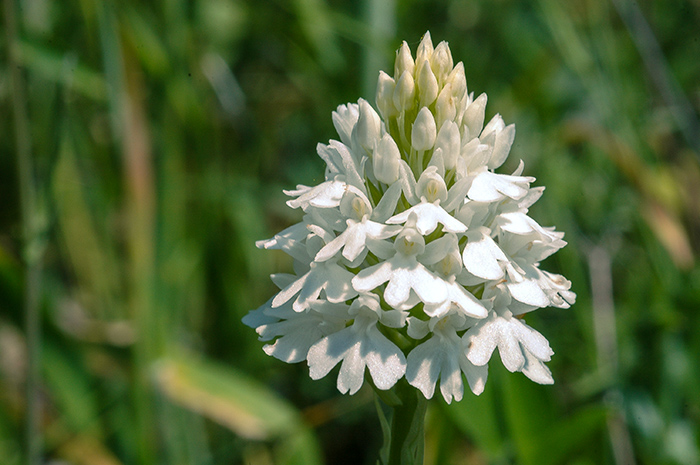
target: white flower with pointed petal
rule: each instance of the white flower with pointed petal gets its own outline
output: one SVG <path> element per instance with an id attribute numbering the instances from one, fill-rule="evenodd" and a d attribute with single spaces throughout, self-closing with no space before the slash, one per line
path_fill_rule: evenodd
<path id="1" fill-rule="evenodd" d="M 431 398 L 439 379 L 441 393 L 447 403 L 451 403 L 452 399 L 458 401 L 462 399 L 464 390 L 462 378 L 462 372 L 466 375 L 470 388 L 474 394 L 479 395 L 484 389 L 488 373 L 487 366 L 475 366 L 466 356 L 466 349 L 462 339 L 458 336 L 450 318 L 444 318 L 433 328 L 431 338 L 419 345 L 411 351 L 407 358 L 406 378 L 409 383 L 419 389 L 426 398 Z"/>
<path id="2" fill-rule="evenodd" d="M 502 263 L 507 263 L 508 259 L 499 246 L 493 240 L 489 234 L 489 230 L 483 226 L 477 229 L 466 232 L 467 242 L 463 251 L 463 262 L 466 270 L 474 275 L 487 280 L 494 280 L 502 278 L 504 274 Z"/>
<path id="3" fill-rule="evenodd" d="M 483 318 L 487 316 L 487 311 L 483 304 L 460 284 L 456 282 L 456 275 L 461 272 L 462 266 L 456 234 L 448 234 L 426 245 L 425 251 L 419 258 L 422 263 L 431 267 L 439 275 L 444 277 L 447 288 L 447 297 L 444 302 L 437 304 L 425 304 L 424 309 L 425 313 L 432 317 L 440 317 L 446 314 L 454 306 L 467 316 L 474 318 Z"/>
<path id="4" fill-rule="evenodd" d="M 533 380 L 542 384 L 547 384 L 554 381 L 549 378 L 542 376 L 542 369 L 532 368 L 537 365 L 550 360 L 553 353 L 546 338 L 517 318 L 509 310 L 501 308 L 500 311 L 493 312 L 488 318 L 480 320 L 463 335 L 464 343 L 469 346 L 467 357 L 473 364 L 479 366 L 487 364 L 494 350 L 498 347 L 501 359 L 505 367 L 511 372 L 522 371 L 528 376 L 532 375 L 538 378 Z"/>
<path id="5" fill-rule="evenodd" d="M 355 315 L 353 324 L 320 340 L 310 348 L 307 358 L 310 370 L 310 376 L 316 380 L 326 376 L 332 368 L 342 361 L 337 386 L 340 392 L 353 394 L 359 390 L 363 383 L 365 368 L 368 369 L 375 386 L 380 389 L 385 390 L 393 386 L 405 374 L 406 360 L 400 349 L 381 333 L 377 327 L 381 310 L 377 297 L 373 295 L 361 295 L 351 306 L 350 313 Z"/>
<path id="6" fill-rule="evenodd" d="M 347 228 L 340 235 L 329 242 L 319 251 L 315 258 L 318 263 L 334 257 L 343 248 L 342 256 L 352 263 L 365 249 L 368 238 L 377 240 L 386 239 L 401 232 L 402 226 L 391 226 L 369 220 L 372 208 L 367 198 L 357 193 L 347 192 L 340 204 L 341 211 L 347 218 Z"/>
<path id="7" fill-rule="evenodd" d="M 358 292 L 354 290 L 351 284 L 354 275 L 345 268 L 334 261 L 312 262 L 309 271 L 301 277 L 279 292 L 272 302 L 272 307 L 277 307 L 283 304 L 298 294 L 293 306 L 294 311 L 300 312 L 308 308 L 310 302 L 318 298 L 322 290 L 325 290 L 326 298 L 331 302 L 341 302 L 349 300 L 358 295 Z"/>
<path id="8" fill-rule="evenodd" d="M 383 293 L 384 298 L 388 304 L 395 308 L 401 307 L 410 297 L 411 290 L 415 292 L 422 302 L 429 304 L 436 304 L 441 303 L 447 298 L 447 287 L 442 279 L 436 276 L 417 260 L 416 256 L 422 252 L 425 246 L 423 237 L 411 226 L 404 228 L 394 242 L 396 252 L 393 257 L 361 271 L 352 279 L 352 284 L 357 292 L 369 292 L 387 282 L 387 286 Z"/>
<path id="9" fill-rule="evenodd" d="M 333 180 L 327 181 L 317 186 L 311 187 L 299 185 L 295 191 L 283 191 L 288 195 L 298 198 L 287 201 L 287 205 L 292 208 L 297 208 L 301 207 L 305 212 L 309 206 L 324 208 L 330 208 L 338 206 L 346 189 L 346 182 Z"/>
<path id="10" fill-rule="evenodd" d="M 314 302 L 306 312 L 297 312 L 292 309 L 289 302 L 281 307 L 273 310 L 282 310 L 274 313 L 281 320 L 258 326 L 256 330 L 260 336 L 260 341 L 267 341 L 277 338 L 274 343 L 264 346 L 265 353 L 288 363 L 297 363 L 306 359 L 309 348 L 324 336 L 340 330 L 345 327 L 345 321 L 349 318 L 347 312 L 347 305 L 318 301 L 314 306 Z"/>
<path id="11" fill-rule="evenodd" d="M 460 233 L 466 231 L 467 227 L 441 207 L 439 203 L 447 199 L 447 191 L 445 183 L 441 176 L 437 172 L 436 166 L 431 166 L 423 172 L 416 187 L 421 196 L 421 202 L 405 211 L 388 219 L 387 224 L 402 224 L 407 222 L 410 217 L 415 217 L 415 227 L 421 235 L 427 235 L 433 232 L 439 223 L 443 225 L 444 232 Z"/>

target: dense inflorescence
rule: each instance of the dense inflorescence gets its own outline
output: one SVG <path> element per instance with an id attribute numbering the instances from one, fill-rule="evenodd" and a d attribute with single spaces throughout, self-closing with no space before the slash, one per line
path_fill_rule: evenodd
<path id="1" fill-rule="evenodd" d="M 540 225 L 528 216 L 528 208 L 537 201 L 545 188 L 530 186 L 535 178 L 523 176 L 523 161 L 511 175 L 494 172 L 505 162 L 516 134 L 514 125 L 506 126 L 499 114 L 483 126 L 487 95 L 468 93 L 463 63 L 455 65 L 446 41 L 434 47 L 427 32 L 413 57 L 405 41 L 397 52 L 393 77 L 380 71 L 376 101 L 378 112 L 366 101 L 341 106 L 331 115 L 340 140 L 318 145 L 317 152 L 326 164 L 325 181 L 314 187 L 300 186 L 286 193 L 293 198 L 286 203 L 305 212 L 301 222 L 256 245 L 266 249 L 280 249 L 294 258 L 294 273 L 271 275 L 280 291 L 265 304 L 243 318 L 267 344 L 264 352 L 288 363 L 307 361 L 312 379 L 324 377 L 340 362 L 337 386 L 341 392 L 355 393 L 363 384 L 366 368 L 376 389 L 387 390 L 403 377 L 430 399 L 438 382 L 446 402 L 463 397 L 463 373 L 475 395 L 482 393 L 487 377 L 487 365 L 496 347 L 507 370 L 520 371 L 535 382 L 546 384 L 554 382 L 546 365 L 553 353 L 546 339 L 523 321 L 522 315 L 537 308 L 552 306 L 566 308 L 576 300 L 567 279 L 540 269 L 539 263 L 565 245 L 562 233 Z"/>

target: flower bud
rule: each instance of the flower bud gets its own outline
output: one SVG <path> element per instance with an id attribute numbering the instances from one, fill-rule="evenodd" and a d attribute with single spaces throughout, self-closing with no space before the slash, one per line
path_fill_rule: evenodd
<path id="1" fill-rule="evenodd" d="M 416 58 L 415 62 L 419 63 L 425 60 L 429 63 L 431 59 L 434 50 L 431 38 L 429 31 L 427 31 L 423 37 L 418 47 L 416 54 Z"/>
<path id="2" fill-rule="evenodd" d="M 413 74 L 415 64 L 408 44 L 404 41 L 401 46 L 396 52 L 396 56 L 394 72 L 394 79 L 398 80 L 401 76 L 406 70 L 409 74 Z"/>
<path id="3" fill-rule="evenodd" d="M 420 106 L 428 106 L 434 102 L 437 97 L 439 88 L 438 86 L 438 82 L 427 60 L 419 61 L 417 72 L 417 84 L 420 101 Z"/>
<path id="4" fill-rule="evenodd" d="M 444 163 L 446 169 L 451 169 L 455 167 L 458 156 L 460 155 L 461 147 L 459 128 L 455 122 L 449 120 L 444 122 L 439 131 L 435 143 L 435 150 L 441 149 Z"/>
<path id="5" fill-rule="evenodd" d="M 414 103 L 415 91 L 415 83 L 412 74 L 407 71 L 404 71 L 396 85 L 393 96 L 393 102 L 396 108 L 400 113 L 412 107 Z"/>
<path id="6" fill-rule="evenodd" d="M 387 120 L 397 114 L 396 108 L 393 102 L 393 96 L 396 86 L 395 80 L 381 70 L 378 79 L 376 97 L 376 104 L 383 119 Z"/>
<path id="7" fill-rule="evenodd" d="M 427 107 L 422 107 L 417 116 L 412 128 L 411 140 L 413 148 L 418 151 L 423 151 L 428 150 L 433 147 L 436 137 L 436 125 L 433 115 Z"/>
<path id="8" fill-rule="evenodd" d="M 392 137 L 386 132 L 379 142 L 374 152 L 372 161 L 373 165 L 374 174 L 377 180 L 386 184 L 392 184 L 399 178 L 399 168 L 401 156 L 398 146 Z"/>
<path id="9" fill-rule="evenodd" d="M 454 65 L 450 49 L 446 41 L 441 41 L 433 52 L 431 60 L 431 67 L 439 82 L 443 82 L 453 68 Z"/>
<path id="10" fill-rule="evenodd" d="M 354 128 L 352 134 L 353 141 L 366 150 L 372 149 L 380 135 L 381 125 L 380 117 L 365 99 L 359 99 L 359 115 L 357 123 Z"/>
<path id="11" fill-rule="evenodd" d="M 479 97 L 468 106 L 465 112 L 463 121 L 469 130 L 468 132 L 467 139 L 478 137 L 482 130 L 484 118 L 485 108 L 487 101 L 487 95 L 483 92 Z"/>
<path id="12" fill-rule="evenodd" d="M 453 96 L 457 99 L 457 101 L 461 100 L 467 91 L 467 85 L 463 63 L 459 62 L 452 70 L 446 80 L 446 85 L 447 83 L 451 84 Z"/>
<path id="13" fill-rule="evenodd" d="M 455 99 L 452 92 L 451 85 L 448 83 L 439 94 L 435 108 L 436 118 L 436 123 L 438 127 L 441 127 L 444 122 L 454 120 L 456 113 Z"/>

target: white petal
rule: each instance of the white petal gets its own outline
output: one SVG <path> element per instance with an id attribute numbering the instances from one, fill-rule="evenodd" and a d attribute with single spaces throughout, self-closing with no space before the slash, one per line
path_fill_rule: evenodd
<path id="1" fill-rule="evenodd" d="M 485 108 L 487 101 L 487 95 L 483 93 L 469 105 L 464 115 L 464 123 L 468 129 L 468 135 L 469 139 L 477 137 L 482 130 L 484 118 Z"/>
<path id="2" fill-rule="evenodd" d="M 320 262 L 326 261 L 336 256 L 340 249 L 344 247 L 348 239 L 348 235 L 350 230 L 353 226 L 349 226 L 346 230 L 319 250 L 313 261 Z"/>
<path id="3" fill-rule="evenodd" d="M 511 333 L 511 328 L 504 321 L 500 321 L 498 326 L 501 330 L 499 335 L 498 346 L 500 358 L 506 368 L 512 372 L 519 371 L 525 366 L 525 359 L 519 341 L 514 334 Z"/>
<path id="4" fill-rule="evenodd" d="M 390 186 L 384 194 L 372 213 L 372 219 L 383 224 L 390 216 L 392 216 L 395 210 L 399 199 L 401 195 L 401 182 L 396 182 Z"/>
<path id="5" fill-rule="evenodd" d="M 291 299 L 295 295 L 302 289 L 311 272 L 311 270 L 301 277 L 297 279 L 279 292 L 273 299 L 272 303 L 272 307 L 275 308 L 280 306 Z"/>
<path id="6" fill-rule="evenodd" d="M 369 292 L 387 281 L 391 278 L 393 272 L 393 268 L 390 262 L 385 261 L 360 271 L 352 280 L 352 285 L 357 292 Z"/>
<path id="7" fill-rule="evenodd" d="M 519 339 L 526 350 L 534 356 L 543 361 L 549 361 L 554 352 L 552 350 L 547 339 L 541 334 L 529 326 L 525 323 L 518 319 L 511 319 L 511 325 L 513 328 L 513 332 Z"/>
<path id="8" fill-rule="evenodd" d="M 350 327 L 349 327 L 325 337 L 313 345 L 309 350 L 307 355 L 307 359 L 310 371 L 310 377 L 315 380 L 325 377 L 340 361 L 350 349 L 357 341 L 354 333 Z"/>
<path id="9" fill-rule="evenodd" d="M 435 336 L 433 336 L 427 341 L 414 348 L 409 354 L 407 358 L 406 378 L 409 383 L 420 390 L 427 399 L 432 398 L 440 372 L 440 366 L 441 362 L 439 352 L 439 345 Z"/>
<path id="10" fill-rule="evenodd" d="M 513 143 L 515 135 L 515 125 L 511 124 L 497 134 L 493 152 L 487 167 L 491 170 L 494 170 L 502 165 L 506 159 Z"/>
<path id="11" fill-rule="evenodd" d="M 543 362 L 539 360 L 526 351 L 525 350 L 526 364 L 522 371 L 529 379 L 540 384 L 553 384 L 554 380 L 548 367 L 545 366 Z"/>
<path id="12" fill-rule="evenodd" d="M 548 307 L 551 301 L 539 286 L 535 280 L 525 279 L 520 282 L 511 282 L 506 285 L 513 298 L 525 304 L 540 307 Z"/>
<path id="13" fill-rule="evenodd" d="M 484 227 L 478 230 L 471 230 L 466 233 L 468 241 L 463 252 L 463 259 L 464 267 L 471 273 L 476 276 L 489 280 L 493 280 L 503 278 L 504 272 L 498 261 L 507 261 L 508 259 L 500 248 L 487 233 Z"/>
<path id="14" fill-rule="evenodd" d="M 422 235 L 427 235 L 433 232 L 436 228 L 438 223 L 443 224 L 445 232 L 461 233 L 467 230 L 466 226 L 448 213 L 441 206 L 426 202 L 422 202 L 401 213 L 390 218 L 386 222 L 389 224 L 403 224 L 408 220 L 411 214 L 415 214 L 417 219 L 416 228 Z"/>
<path id="15" fill-rule="evenodd" d="M 468 316 L 474 318 L 484 318 L 488 315 L 488 311 L 478 299 L 456 282 L 452 282 L 448 284 L 448 299 L 453 302 Z"/>
<path id="16" fill-rule="evenodd" d="M 261 326 L 271 324 L 279 321 L 279 318 L 278 318 L 265 314 L 265 310 L 271 307 L 271 298 L 265 304 L 254 310 L 252 310 L 242 318 L 242 322 L 247 326 L 251 328 L 255 329 Z"/>
<path id="17" fill-rule="evenodd" d="M 323 271 L 319 270 L 318 274 L 323 274 L 325 281 L 324 287 L 328 301 L 336 303 L 346 301 L 358 295 L 356 290 L 352 287 L 351 282 L 354 276 L 353 274 L 335 263 L 330 263 L 325 266 Z"/>
<path id="18" fill-rule="evenodd" d="M 430 330 L 428 326 L 428 322 L 419 319 L 415 317 L 409 317 L 407 321 L 408 321 L 408 327 L 407 331 L 409 336 L 415 340 L 419 340 L 423 338 L 427 335 Z"/>
<path id="19" fill-rule="evenodd" d="M 319 314 L 299 314 L 299 317 L 281 322 L 270 326 L 277 326 L 274 330 L 282 335 L 273 344 L 264 346 L 263 349 L 267 354 L 288 363 L 295 363 L 305 360 L 310 347 L 321 339 L 324 335 L 320 328 L 321 318 Z"/>
<path id="20" fill-rule="evenodd" d="M 359 109 L 357 104 L 350 103 L 346 105 L 340 105 L 332 114 L 332 119 L 334 126 L 340 137 L 342 142 L 347 145 L 351 145 L 351 136 L 353 128 L 357 122 L 359 115 Z"/>
<path id="21" fill-rule="evenodd" d="M 421 300 L 427 304 L 437 304 L 443 302 L 447 297 L 447 289 L 444 281 L 433 274 L 414 259 L 412 265 L 402 261 L 395 271 L 384 293 L 385 300 L 391 305 L 396 308 L 408 299 L 410 289 L 413 289 Z"/>
<path id="22" fill-rule="evenodd" d="M 340 202 L 345 191 L 346 182 L 341 181 L 327 181 L 311 188 L 304 186 L 299 186 L 299 189 L 295 191 L 284 191 L 286 195 L 295 196 L 299 196 L 295 199 L 287 201 L 287 205 L 293 208 L 301 207 L 306 211 L 309 205 L 321 208 L 329 208 L 339 206 Z"/>
<path id="23" fill-rule="evenodd" d="M 404 374 L 406 367 L 406 359 L 400 349 L 387 338 L 374 325 L 368 329 L 366 334 L 367 340 L 367 344 L 363 344 L 363 353 L 366 363 L 376 387 L 382 390 L 390 389 Z"/>
<path id="24" fill-rule="evenodd" d="M 475 395 L 480 395 L 484 390 L 488 375 L 488 365 L 478 366 L 473 364 L 465 357 L 460 357 L 460 366 L 467 379 L 470 388 Z"/>
<path id="25" fill-rule="evenodd" d="M 467 357 L 470 362 L 477 366 L 482 366 L 488 363 L 498 343 L 500 328 L 496 325 L 492 319 L 482 324 L 478 324 L 465 333 L 463 339 L 468 347 Z"/>
<path id="26" fill-rule="evenodd" d="M 527 234 L 532 232 L 535 230 L 536 224 L 526 213 L 519 211 L 513 212 L 503 213 L 498 216 L 496 220 L 502 230 L 517 234 Z"/>
<path id="27" fill-rule="evenodd" d="M 383 295 L 387 303 L 393 307 L 396 308 L 405 302 L 409 297 L 411 289 L 413 285 L 412 273 L 408 270 L 404 269 L 396 269 L 391 277 Z"/>
<path id="28" fill-rule="evenodd" d="M 358 224 L 349 231 L 347 231 L 347 240 L 342 254 L 348 261 L 353 261 L 365 250 L 365 246 L 368 228 L 363 224 Z"/>
<path id="29" fill-rule="evenodd" d="M 355 187 L 366 196 L 367 194 L 366 189 L 361 175 L 362 171 L 362 164 L 358 162 L 351 152 L 346 144 L 342 144 L 336 141 L 331 140 L 329 146 L 331 150 L 335 150 L 338 154 L 342 161 L 346 182 L 350 185 Z"/>
<path id="30" fill-rule="evenodd" d="M 446 402 L 450 404 L 453 398 L 457 401 L 461 400 L 463 396 L 464 388 L 462 377 L 462 373 L 458 361 L 459 353 L 455 352 L 445 353 L 440 376 L 440 390 Z M 451 346 L 449 349 L 453 349 Z"/>
<path id="31" fill-rule="evenodd" d="M 274 236 L 272 239 L 256 241 L 256 247 L 263 248 L 268 250 L 273 249 L 277 249 L 282 250 L 296 260 L 307 260 L 308 256 L 304 242 L 308 233 L 305 223 L 301 222 L 287 228 Z"/>
<path id="32" fill-rule="evenodd" d="M 365 360 L 360 354 L 361 344 L 358 340 L 346 353 L 342 362 L 337 381 L 337 386 L 339 391 L 344 394 L 348 391 L 351 395 L 356 393 L 363 384 L 365 367 Z"/>
<path id="33" fill-rule="evenodd" d="M 425 250 L 419 257 L 420 262 L 428 266 L 433 265 L 444 259 L 449 254 L 456 250 L 458 252 L 458 241 L 457 236 L 453 233 L 449 233 L 435 240 L 426 245 Z"/>
<path id="34" fill-rule="evenodd" d="M 509 197 L 517 200 L 528 193 L 528 183 L 534 181 L 535 178 L 504 175 L 485 171 L 476 176 L 467 194 L 470 199 L 477 201 L 489 202 L 503 199 L 505 197 Z"/>

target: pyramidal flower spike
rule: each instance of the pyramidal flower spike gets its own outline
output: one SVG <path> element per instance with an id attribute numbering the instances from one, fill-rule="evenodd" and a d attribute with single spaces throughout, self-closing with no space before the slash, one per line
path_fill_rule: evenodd
<path id="1" fill-rule="evenodd" d="M 541 307 L 567 308 L 576 301 L 569 280 L 541 269 L 540 262 L 564 246 L 563 233 L 540 225 L 528 215 L 528 208 L 541 196 L 543 188 L 531 186 L 535 178 L 523 175 L 523 162 L 514 173 L 495 172 L 507 159 L 516 131 L 498 114 L 485 124 L 486 93 L 476 97 L 468 92 L 463 63 L 455 64 L 447 42 L 434 46 L 427 32 L 414 55 L 405 41 L 398 50 L 392 76 L 379 72 L 375 108 L 365 100 L 339 106 L 331 118 L 341 140 L 318 145 L 317 151 L 326 166 L 325 180 L 316 186 L 301 186 L 286 192 L 291 198 L 287 204 L 304 212 L 301 222 L 256 245 L 261 248 L 282 250 L 294 259 L 294 274 L 272 275 L 280 290 L 271 300 L 247 315 L 243 322 L 257 330 L 267 354 L 289 363 L 307 361 L 312 379 L 328 376 L 338 364 L 337 387 L 343 393 L 355 393 L 368 381 L 377 391 L 414 389 L 423 399 L 432 397 L 437 390 L 447 402 L 462 400 L 466 385 L 476 396 L 485 390 L 489 362 L 496 349 L 505 367 L 544 385 L 554 381 L 545 363 L 554 355 L 545 337 L 526 324 L 522 316 Z"/>

